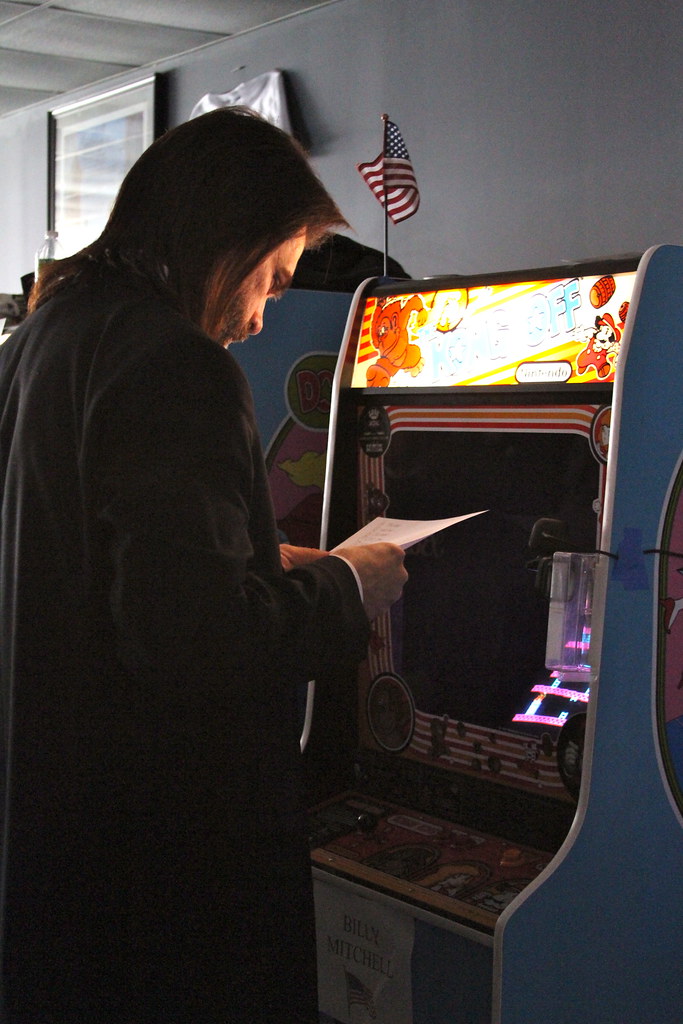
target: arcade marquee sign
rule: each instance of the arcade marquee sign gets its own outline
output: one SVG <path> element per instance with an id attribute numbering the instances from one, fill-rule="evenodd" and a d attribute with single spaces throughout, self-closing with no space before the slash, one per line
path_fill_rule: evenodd
<path id="1" fill-rule="evenodd" d="M 368 297 L 365 304 L 351 382 L 351 387 L 427 387 L 438 386 L 612 383 L 635 279 L 635 271 L 597 276 L 448 288 L 433 291 Z"/>

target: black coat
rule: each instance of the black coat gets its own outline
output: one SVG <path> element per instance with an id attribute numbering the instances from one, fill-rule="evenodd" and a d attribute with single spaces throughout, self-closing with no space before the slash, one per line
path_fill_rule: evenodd
<path id="1" fill-rule="evenodd" d="M 312 903 L 300 784 L 300 686 L 343 658 L 358 662 L 365 652 L 368 629 L 352 573 L 340 559 L 326 558 L 286 574 L 280 568 L 276 532 L 249 390 L 233 357 L 188 323 L 144 283 L 112 271 L 108 278 L 70 287 L 33 314 L 0 349 L 0 480 L 2 484 L 1 637 L 3 770 L 7 796 L 3 846 L 5 876 L 3 970 L 6 1024 L 213 1024 L 316 1021 Z"/>

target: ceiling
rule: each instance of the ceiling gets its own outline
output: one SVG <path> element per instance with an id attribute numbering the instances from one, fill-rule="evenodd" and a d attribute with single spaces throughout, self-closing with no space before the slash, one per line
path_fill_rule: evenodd
<path id="1" fill-rule="evenodd" d="M 145 68 L 230 37 L 332 2 L 337 0 L 160 0 L 0 0 L 0 117 L 46 101 L 58 103 L 62 94 L 101 82 L 115 75 Z"/>

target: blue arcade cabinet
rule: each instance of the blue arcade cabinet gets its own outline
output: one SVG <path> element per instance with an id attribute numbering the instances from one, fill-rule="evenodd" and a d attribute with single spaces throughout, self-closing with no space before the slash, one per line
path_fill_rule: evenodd
<path id="1" fill-rule="evenodd" d="M 549 1020 L 561 1024 L 590 1019 L 605 1024 L 677 1024 L 683 1012 L 683 976 L 679 957 L 683 926 L 683 650 L 683 506 L 681 496 L 683 481 L 683 247 L 662 246 L 649 250 L 640 261 L 615 379 L 602 548 L 597 567 L 593 617 L 599 669 L 589 705 L 583 759 L 583 778 L 576 818 L 568 838 L 544 872 L 502 913 L 496 934 L 494 1020 L 503 1024 L 524 1024 L 531 1020 Z M 543 971 L 527 969 L 541 955 Z"/>
<path id="2" fill-rule="evenodd" d="M 332 548 L 373 518 L 436 519 L 489 510 L 418 543 L 405 554 L 410 578 L 401 601 L 376 622 L 355 690 L 356 729 L 343 763 L 346 788 L 328 792 L 311 813 L 311 850 L 316 890 L 321 1021 L 343 1024 L 576 1024 L 678 1024 L 683 1003 L 683 979 L 676 954 L 683 916 L 683 539 L 680 381 L 683 377 L 683 249 L 663 245 L 635 259 L 470 278 L 454 277 L 360 286 L 352 303 L 335 373 L 323 513 L 323 544 Z"/>

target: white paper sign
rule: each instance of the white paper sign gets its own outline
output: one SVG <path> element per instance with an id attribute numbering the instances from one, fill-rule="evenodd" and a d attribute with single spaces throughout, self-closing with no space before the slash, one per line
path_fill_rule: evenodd
<path id="1" fill-rule="evenodd" d="M 316 879 L 314 885 L 316 912 L 319 1000 L 320 1010 L 342 1024 L 413 1024 L 411 962 L 414 937 L 414 919 L 410 916 Z"/>
<path id="2" fill-rule="evenodd" d="M 450 518 L 435 520 L 406 520 L 378 517 L 371 521 L 333 550 L 345 547 L 380 542 L 389 542 L 399 545 L 405 549 L 441 530 L 475 516 L 483 514 L 487 509 L 476 512 Z"/>

